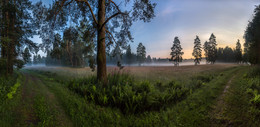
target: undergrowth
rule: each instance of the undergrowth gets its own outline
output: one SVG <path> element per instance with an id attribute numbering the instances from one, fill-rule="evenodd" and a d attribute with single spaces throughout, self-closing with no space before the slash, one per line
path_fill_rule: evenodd
<path id="1" fill-rule="evenodd" d="M 178 102 L 184 99 L 195 90 L 201 87 L 206 83 L 213 79 L 213 75 L 200 75 L 195 77 L 186 85 L 174 80 L 166 84 L 164 84 L 158 81 L 154 84 L 148 81 L 143 81 L 139 82 L 135 81 L 133 77 L 128 74 L 117 72 L 108 75 L 108 84 L 105 86 L 97 81 L 95 76 L 87 78 L 81 79 L 76 79 L 69 82 L 68 85 L 69 89 L 77 93 L 85 98 L 85 99 L 101 106 L 107 106 L 120 109 L 123 113 L 127 114 L 138 113 L 142 113 L 146 111 L 158 111 L 167 107 L 168 104 L 173 104 Z"/>

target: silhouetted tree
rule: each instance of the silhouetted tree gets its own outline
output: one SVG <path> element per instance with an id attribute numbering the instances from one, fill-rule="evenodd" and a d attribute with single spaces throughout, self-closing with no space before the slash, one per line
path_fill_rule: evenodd
<path id="1" fill-rule="evenodd" d="M 82 19 L 87 19 L 92 21 L 93 26 L 96 30 L 97 42 L 97 76 L 98 80 L 104 82 L 105 85 L 107 81 L 106 56 L 106 48 L 114 42 L 123 47 L 130 41 L 134 41 L 133 40 L 130 30 L 130 27 L 133 21 L 142 20 L 145 22 L 149 22 L 154 16 L 154 9 L 156 5 L 149 0 L 128 0 L 120 1 L 120 4 L 116 4 L 116 2 L 112 0 L 59 0 L 55 0 L 49 10 L 40 3 L 37 4 L 38 10 L 33 11 L 41 23 L 42 17 L 46 17 L 44 20 L 52 23 L 43 23 L 42 27 L 42 32 L 41 36 L 43 39 L 44 45 L 48 47 L 49 42 L 52 42 L 49 38 L 53 36 L 55 31 L 53 29 L 58 29 L 65 27 L 68 20 L 69 15 L 72 22 L 76 23 Z M 123 11 L 120 7 L 124 5 L 129 7 Z M 133 6 L 129 6 L 129 4 L 133 4 Z M 55 24 L 55 27 L 50 26 Z M 48 16 L 42 16 L 46 14 Z M 50 30 L 49 28 L 54 28 Z"/>
<path id="2" fill-rule="evenodd" d="M 242 51 L 240 41 L 239 39 L 236 44 L 235 55 L 236 57 L 236 61 L 237 63 L 241 63 L 243 59 L 242 58 Z"/>
<path id="3" fill-rule="evenodd" d="M 132 46 L 128 45 L 126 51 L 126 62 L 129 66 L 132 62 L 132 60 L 133 56 L 131 51 L 131 47 Z"/>
<path id="4" fill-rule="evenodd" d="M 227 46 L 224 48 L 218 48 L 217 53 L 217 61 L 220 62 L 230 62 L 228 63 L 236 62 L 236 52 L 235 48 L 234 50 L 231 48 Z"/>
<path id="5" fill-rule="evenodd" d="M 250 21 L 246 29 L 244 37 L 245 39 L 244 49 L 245 47 L 244 53 L 245 51 L 244 59 L 252 64 L 260 64 L 260 51 L 259 53 L 260 45 L 260 11 L 260 5 L 257 5 L 254 12 L 254 16 L 252 20 L 253 21 Z"/>
<path id="6" fill-rule="evenodd" d="M 172 52 L 170 53 L 171 57 L 171 59 L 169 60 L 173 61 L 175 66 L 178 66 L 180 61 L 181 63 L 182 61 L 182 55 L 185 53 L 182 52 L 182 48 L 179 40 L 178 37 L 175 37 L 173 42 L 173 46 L 171 48 Z"/>
<path id="7" fill-rule="evenodd" d="M 137 49 L 137 60 L 139 64 L 139 66 L 145 61 L 146 57 L 146 52 L 145 45 L 144 47 L 142 43 L 139 43 Z"/>
<path id="8" fill-rule="evenodd" d="M 25 64 L 28 63 L 32 62 L 31 61 L 31 55 L 28 47 L 27 46 L 22 54 L 22 57 Z"/>
<path id="9" fill-rule="evenodd" d="M 202 50 L 201 47 L 202 49 L 200 40 L 198 36 L 196 36 L 196 39 L 194 41 L 194 47 L 192 55 L 193 55 L 195 59 L 194 58 L 195 65 L 200 64 L 200 62 L 202 58 L 202 53 L 201 55 Z"/>
<path id="10" fill-rule="evenodd" d="M 207 63 L 209 63 L 214 64 L 217 58 L 217 44 L 215 35 L 212 33 L 209 39 L 209 42 L 206 41 L 204 44 L 204 47 L 205 55 Z"/>
<path id="11" fill-rule="evenodd" d="M 151 63 L 152 61 L 152 59 L 150 55 L 148 55 L 146 59 L 147 64 L 148 63 Z"/>

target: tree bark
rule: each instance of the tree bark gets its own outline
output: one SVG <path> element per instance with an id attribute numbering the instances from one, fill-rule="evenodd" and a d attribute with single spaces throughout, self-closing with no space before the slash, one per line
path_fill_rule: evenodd
<path id="1" fill-rule="evenodd" d="M 105 38 L 106 34 L 105 27 L 102 27 L 105 21 L 106 10 L 105 4 L 105 0 L 99 0 L 98 5 L 98 32 L 97 41 L 98 39 L 97 46 L 97 77 L 98 81 L 100 81 L 104 83 L 105 86 L 107 83 L 107 77 L 106 60 L 106 51 Z"/>

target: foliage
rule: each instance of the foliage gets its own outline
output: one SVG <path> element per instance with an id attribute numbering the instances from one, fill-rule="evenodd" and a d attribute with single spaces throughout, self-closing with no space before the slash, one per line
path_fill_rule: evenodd
<path id="1" fill-rule="evenodd" d="M 6 72 L 5 70 L 6 75 L 12 74 L 14 66 L 17 66 L 19 69 L 21 66 L 21 61 L 17 58 L 22 55 L 20 55 L 24 46 L 28 46 L 29 50 L 33 50 L 37 49 L 37 45 L 28 38 L 30 38 L 34 35 L 36 34 L 36 27 L 35 23 L 31 14 L 32 8 L 32 2 L 28 0 L 2 0 L 0 3 L 0 16 L 1 14 L 0 23 L 1 24 L 0 31 L 0 41 L 1 59 L 4 59 L 6 62 L 5 67 L 6 65 Z"/>
<path id="2" fill-rule="evenodd" d="M 217 58 L 217 44 L 215 35 L 212 33 L 209 39 L 209 42 L 206 41 L 204 44 L 203 48 L 204 48 L 206 60 L 208 64 L 209 63 L 214 64 Z"/>
<path id="3" fill-rule="evenodd" d="M 7 95 L 8 99 L 12 99 L 14 95 L 14 93 L 15 95 L 18 88 L 19 88 L 21 84 L 21 80 L 22 76 L 20 73 L 16 82 L 10 89 L 9 93 L 7 93 Z"/>
<path id="4" fill-rule="evenodd" d="M 227 46 L 224 48 L 218 48 L 217 51 L 217 61 L 220 62 L 225 62 L 229 63 L 233 62 L 237 62 L 236 56 L 237 58 L 236 50 L 234 50 L 231 48 Z"/>
<path id="5" fill-rule="evenodd" d="M 240 41 L 239 39 L 238 42 L 236 44 L 235 54 L 236 58 L 236 62 L 238 63 L 242 62 L 243 58 L 242 57 L 242 51 Z"/>
<path id="6" fill-rule="evenodd" d="M 139 66 L 145 61 L 146 57 L 146 50 L 145 46 L 141 43 L 139 43 L 137 49 L 137 60 L 139 64 Z"/>
<path id="7" fill-rule="evenodd" d="M 244 51 L 245 52 L 244 59 L 252 64 L 259 64 L 260 62 L 260 56 L 259 52 L 260 44 L 260 39 L 258 35 L 260 34 L 259 32 L 260 32 L 259 26 L 260 26 L 259 22 L 260 20 L 260 5 L 259 5 L 255 7 L 254 15 L 252 21 L 250 21 L 245 31 L 244 38 L 245 38 Z"/>
<path id="8" fill-rule="evenodd" d="M 94 63 L 95 65 L 94 56 L 94 40 L 93 29 L 91 29 L 91 25 L 89 23 L 81 21 L 80 26 L 66 28 L 63 33 L 63 37 L 62 39 L 60 34 L 56 34 L 54 38 L 55 38 L 53 44 L 52 49 L 48 50 L 47 55 L 46 61 L 46 65 L 57 65 L 61 66 L 80 67 L 84 67 L 87 65 L 87 61 L 89 62 L 89 66 L 93 69 L 95 68 Z"/>
<path id="9" fill-rule="evenodd" d="M 82 1 L 78 0 L 64 1 L 55 0 L 52 5 L 48 8 L 44 6 L 41 1 L 35 4 L 37 8 L 33 12 L 36 17 L 40 27 L 40 36 L 43 40 L 43 48 L 48 49 L 54 40 L 54 35 L 62 29 L 66 27 L 67 23 L 69 20 L 76 24 L 82 20 L 90 21 L 94 30 L 93 34 L 97 37 L 96 57 L 97 65 L 97 78 L 101 81 L 107 82 L 106 65 L 106 50 L 109 50 L 113 43 L 121 47 L 125 48 L 127 43 L 133 40 L 130 30 L 133 22 L 136 21 L 141 20 L 145 22 L 150 22 L 151 19 L 155 17 L 154 10 L 156 4 L 148 0 L 133 0 L 135 1 L 128 0 L 122 1 L 123 4 L 115 4 L 118 2 L 102 0 L 96 1 Z M 132 4 L 131 8 L 128 8 L 122 11 L 123 10 L 119 7 L 124 5 L 127 6 L 130 4 Z"/>
<path id="10" fill-rule="evenodd" d="M 89 101 L 101 106 L 110 107 L 115 107 L 119 109 L 124 113 L 128 114 L 137 113 L 142 113 L 148 111 L 158 111 L 164 108 L 169 104 L 176 103 L 184 99 L 189 95 L 191 91 L 194 91 L 199 88 L 203 86 L 203 84 L 209 82 L 214 78 L 211 76 L 203 76 L 203 75 L 195 77 L 188 86 L 186 86 L 177 81 L 172 81 L 167 84 L 163 85 L 158 82 L 154 85 L 147 81 L 137 82 L 129 75 L 124 73 L 116 72 L 108 76 L 108 83 L 107 87 L 102 87 L 101 83 L 98 83 L 95 77 L 91 77 L 86 79 L 78 79 L 70 81 L 68 85 L 69 89 L 77 93 L 85 98 Z"/>
<path id="11" fill-rule="evenodd" d="M 259 94 L 260 88 L 260 69 L 256 67 L 247 67 L 244 73 L 238 74 L 241 75 L 237 78 L 240 80 L 235 80 L 231 87 L 233 89 L 229 93 L 227 98 L 226 99 L 227 108 L 225 110 L 225 115 L 232 121 L 232 125 L 237 126 L 248 126 L 257 127 L 260 121 L 260 101 L 259 97 L 260 93 Z"/>
<path id="12" fill-rule="evenodd" d="M 31 62 L 31 55 L 28 47 L 26 47 L 23 52 L 22 55 L 23 60 L 25 64 Z"/>
<path id="13" fill-rule="evenodd" d="M 201 52 L 202 52 L 200 39 L 199 38 L 197 35 L 196 38 L 194 41 L 194 47 L 192 55 L 193 55 L 195 59 L 194 58 L 195 65 L 200 64 L 201 58 L 202 60 L 202 56 Z"/>
<path id="14" fill-rule="evenodd" d="M 178 66 L 180 61 L 181 63 L 182 61 L 182 55 L 185 53 L 182 52 L 182 48 L 180 44 L 180 42 L 178 38 L 179 37 L 175 37 L 173 42 L 173 46 L 171 48 L 172 52 L 170 53 L 171 57 L 171 59 L 169 60 L 173 61 L 175 66 Z"/>

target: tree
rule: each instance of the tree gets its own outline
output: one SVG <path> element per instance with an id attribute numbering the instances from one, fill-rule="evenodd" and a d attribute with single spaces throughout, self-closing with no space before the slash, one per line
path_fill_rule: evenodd
<path id="1" fill-rule="evenodd" d="M 145 45 L 144 47 L 142 43 L 139 43 L 137 49 L 137 60 L 139 64 L 139 66 L 145 61 L 146 57 L 146 52 Z"/>
<path id="2" fill-rule="evenodd" d="M 25 64 L 28 63 L 32 62 L 31 61 L 31 55 L 28 47 L 27 46 L 22 54 L 23 60 Z"/>
<path id="3" fill-rule="evenodd" d="M 236 44 L 235 54 L 236 60 L 237 64 L 238 63 L 242 62 L 243 58 L 242 60 L 242 51 L 240 41 L 239 39 Z"/>
<path id="4" fill-rule="evenodd" d="M 196 39 L 194 41 L 194 47 L 192 55 L 193 55 L 195 59 L 194 58 L 195 65 L 200 64 L 200 62 L 202 58 L 202 53 L 201 55 L 202 50 L 201 47 L 202 49 L 200 40 L 198 36 L 196 36 Z"/>
<path id="5" fill-rule="evenodd" d="M 128 45 L 126 51 L 126 62 L 129 66 L 132 62 L 132 58 L 133 56 L 131 51 L 131 47 L 132 46 Z"/>
<path id="6" fill-rule="evenodd" d="M 152 59 L 150 55 L 148 55 L 146 59 L 147 64 L 148 63 L 151 63 L 152 61 Z"/>
<path id="7" fill-rule="evenodd" d="M 207 63 L 209 63 L 214 64 L 217 58 L 217 44 L 215 35 L 212 33 L 209 39 L 209 42 L 206 41 L 204 44 L 204 47 L 205 55 Z"/>
<path id="8" fill-rule="evenodd" d="M 173 61 L 175 66 L 178 66 L 180 61 L 181 63 L 182 61 L 182 55 L 185 53 L 182 52 L 182 48 L 179 40 L 178 37 L 175 37 L 173 42 L 173 46 L 171 48 L 172 51 L 170 55 L 171 55 L 171 57 L 170 61 Z"/>
<path id="9" fill-rule="evenodd" d="M 114 44 L 110 42 L 118 43 L 120 46 L 124 47 L 126 43 L 133 40 L 130 30 L 130 25 L 131 27 L 133 21 L 142 20 L 145 22 L 149 22 L 154 16 L 154 9 L 156 4 L 151 2 L 151 0 L 128 0 L 120 1 L 120 4 L 116 4 L 113 0 L 60 0 L 55 0 L 52 6 L 48 9 L 42 5 L 40 1 L 36 6 L 40 9 L 33 11 L 38 18 L 40 22 L 44 21 L 41 26 L 43 32 L 42 32 L 41 36 L 43 40 L 45 46 L 48 47 L 49 43 L 52 41 L 50 37 L 54 35 L 54 29 L 60 29 L 64 27 L 69 18 L 65 18 L 68 17 L 75 23 L 82 19 L 87 19 L 91 21 L 96 31 L 97 35 L 97 76 L 98 80 L 104 82 L 105 85 L 107 81 L 106 58 L 106 49 L 112 44 Z M 133 8 L 127 8 L 123 11 L 119 8 L 123 5 L 128 6 Z M 133 4 L 133 6 L 129 6 L 129 4 Z M 42 17 L 46 17 L 43 21 Z M 53 28 L 53 29 L 45 29 L 47 28 Z M 46 14 L 48 16 L 42 16 Z M 47 13 L 42 13 L 45 11 Z"/>
<path id="10" fill-rule="evenodd" d="M 250 21 L 245 31 L 244 37 L 245 39 L 244 50 L 245 54 L 244 55 L 244 59 L 254 65 L 255 64 L 256 64 L 260 65 L 260 51 L 259 53 L 260 45 L 260 22 L 259 24 L 260 18 L 260 5 L 257 5 L 254 12 L 254 16 L 252 20 L 253 21 Z"/>
<path id="11" fill-rule="evenodd" d="M 34 35 L 36 34 L 35 29 L 36 29 L 34 20 L 33 19 L 31 14 L 32 8 L 32 6 L 31 1 L 27 0 L 1 0 L 0 3 L 0 40 L 1 58 L 3 62 L 4 60 L 5 70 L 1 70 L 1 71 L 5 71 L 6 75 L 7 76 L 13 73 L 13 69 L 17 64 L 17 68 L 21 67 L 22 62 L 18 59 L 19 54 L 21 54 L 21 49 L 25 46 L 26 46 L 31 50 L 37 48 L 37 45 L 28 38 L 30 38 Z"/>

